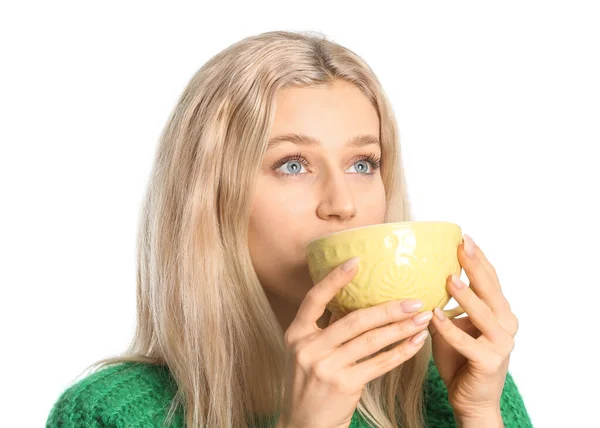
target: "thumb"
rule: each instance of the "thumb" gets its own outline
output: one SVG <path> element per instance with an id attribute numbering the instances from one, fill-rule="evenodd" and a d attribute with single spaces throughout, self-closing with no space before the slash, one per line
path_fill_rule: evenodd
<path id="1" fill-rule="evenodd" d="M 427 328 L 428 328 L 430 335 L 431 338 L 433 339 L 437 333 L 437 330 L 433 324 L 434 323 L 430 323 Z"/>

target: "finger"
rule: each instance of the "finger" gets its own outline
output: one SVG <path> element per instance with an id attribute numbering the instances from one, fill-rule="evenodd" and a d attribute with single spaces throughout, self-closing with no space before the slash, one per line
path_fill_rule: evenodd
<path id="1" fill-rule="evenodd" d="M 433 339 L 437 333 L 437 329 L 435 327 L 434 323 L 430 323 L 428 326 L 428 330 L 430 335 L 432 338 Z"/>
<path id="2" fill-rule="evenodd" d="M 514 336 L 518 328 L 518 323 L 516 318 L 512 312 L 510 305 L 503 293 L 497 273 L 494 267 L 489 261 L 479 246 L 475 244 L 471 237 L 465 234 L 463 245 L 459 246 L 458 254 L 460 263 L 470 281 L 470 285 L 473 290 L 492 310 L 498 317 L 500 323 L 507 332 Z M 468 255 L 472 252 L 472 256 Z"/>
<path id="3" fill-rule="evenodd" d="M 323 330 L 319 337 L 311 344 L 311 351 L 317 355 L 322 355 L 330 353 L 332 349 L 342 345 L 366 332 L 370 331 L 378 327 L 412 318 L 422 306 L 422 302 L 417 300 L 403 300 L 399 301 L 392 301 L 366 308 L 356 310 L 345 316 L 337 322 Z"/>
<path id="4" fill-rule="evenodd" d="M 464 243 L 459 248 L 458 255 L 460 263 L 470 281 L 470 285 L 474 291 L 493 311 L 499 315 L 510 311 L 510 307 L 501 290 L 500 282 L 495 269 L 483 252 L 466 233 L 464 236 Z"/>
<path id="5" fill-rule="evenodd" d="M 341 346 L 332 353 L 327 359 L 331 359 L 333 367 L 341 367 L 345 368 L 354 364 L 361 359 L 368 357 L 380 351 L 389 345 L 412 336 L 416 334 L 422 330 L 426 329 L 433 315 L 432 311 L 425 311 L 415 316 L 405 320 L 374 329 L 368 331 Z"/>
<path id="6" fill-rule="evenodd" d="M 480 249 L 466 233 L 463 237 L 463 244 L 459 246 L 458 257 L 461 265 L 470 281 L 471 286 L 480 298 L 486 302 L 493 310 L 500 309 L 498 306 L 498 299 L 501 294 L 499 281 L 494 268 Z"/>
<path id="7" fill-rule="evenodd" d="M 337 320 L 338 322 L 338 318 L 334 315 L 332 314 L 329 320 L 328 326 L 334 324 Z"/>
<path id="8" fill-rule="evenodd" d="M 348 382 L 352 385 L 364 385 L 397 367 L 414 356 L 422 347 L 428 335 L 427 328 L 408 339 L 401 342 L 401 343 L 390 350 L 382 352 L 372 358 L 354 365 L 347 369 L 347 373 Z M 414 339 L 419 339 L 418 343 Z"/>
<path id="9" fill-rule="evenodd" d="M 500 324 L 497 316 L 487 304 L 475 294 L 473 290 L 469 287 L 456 275 L 452 275 L 447 285 L 448 290 L 452 296 L 465 311 L 474 326 L 478 329 L 493 343 L 498 343 L 505 339 L 507 333 Z"/>
<path id="10" fill-rule="evenodd" d="M 468 316 L 457 318 L 452 319 L 452 322 L 460 329 L 464 331 L 474 338 L 476 339 L 482 335 L 481 331 L 476 327 L 473 324 Z M 436 327 L 435 329 L 434 323 L 429 323 L 428 328 L 429 332 L 432 339 L 436 336 L 437 332 Z"/>
<path id="11" fill-rule="evenodd" d="M 431 323 L 434 325 L 436 334 L 440 336 L 459 353 L 469 360 L 477 362 L 481 362 L 482 358 L 488 356 L 492 353 L 486 346 L 484 341 L 473 338 L 467 333 L 458 328 L 452 321 L 447 318 L 439 308 L 434 309 L 434 316 Z"/>
<path id="12" fill-rule="evenodd" d="M 359 257 L 354 257 L 333 269 L 325 278 L 313 286 L 306 295 L 298 310 L 294 321 L 290 327 L 301 334 L 313 331 L 318 320 L 326 310 L 326 306 L 344 286 L 348 284 L 358 271 Z"/>

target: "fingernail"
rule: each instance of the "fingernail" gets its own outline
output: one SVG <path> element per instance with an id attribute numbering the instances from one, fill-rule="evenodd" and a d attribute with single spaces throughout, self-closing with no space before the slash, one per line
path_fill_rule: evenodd
<path id="1" fill-rule="evenodd" d="M 403 311 L 406 312 L 413 312 L 417 311 L 423 306 L 423 302 L 419 300 L 414 299 L 412 300 L 406 300 L 401 302 L 400 305 Z"/>
<path id="2" fill-rule="evenodd" d="M 426 329 L 413 336 L 414 337 L 410 340 L 415 344 L 418 344 L 424 341 L 428 335 L 428 330 Z"/>
<path id="3" fill-rule="evenodd" d="M 343 271 L 348 272 L 350 271 L 357 266 L 360 260 L 360 258 L 358 257 L 354 257 L 344 262 L 344 263 L 341 267 Z"/>
<path id="4" fill-rule="evenodd" d="M 472 259 L 475 255 L 475 244 L 471 237 L 469 235 L 465 234 L 463 236 L 464 246 L 464 250 L 467 256 L 468 257 Z"/>
<path id="5" fill-rule="evenodd" d="M 456 274 L 453 274 L 451 278 L 452 283 L 455 287 L 460 289 L 465 287 L 465 285 Z"/>
<path id="6" fill-rule="evenodd" d="M 416 324 L 423 324 L 430 320 L 433 316 L 433 314 L 431 311 L 427 311 L 415 316 L 413 319 Z"/>
<path id="7" fill-rule="evenodd" d="M 434 313 L 437 318 L 441 321 L 443 321 L 445 318 L 445 316 L 442 310 L 438 307 L 437 306 L 434 310 Z"/>

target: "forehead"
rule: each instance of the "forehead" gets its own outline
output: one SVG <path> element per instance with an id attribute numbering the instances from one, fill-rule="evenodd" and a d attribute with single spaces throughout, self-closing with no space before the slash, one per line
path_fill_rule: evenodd
<path id="1" fill-rule="evenodd" d="M 269 138 L 273 138 L 283 134 L 297 133 L 311 136 L 325 144 L 343 144 L 356 135 L 362 134 L 371 135 L 377 138 L 379 134 L 379 121 L 377 112 L 367 97 L 353 84 L 343 81 L 337 81 L 328 87 L 291 87 L 280 90 L 276 96 L 275 103 L 275 115 Z"/>

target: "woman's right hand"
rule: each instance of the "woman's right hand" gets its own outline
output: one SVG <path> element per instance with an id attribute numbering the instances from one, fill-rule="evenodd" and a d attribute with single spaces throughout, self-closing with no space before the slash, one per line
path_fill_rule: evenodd
<path id="1" fill-rule="evenodd" d="M 335 268 L 307 293 L 293 321 L 286 332 L 284 338 L 287 351 L 287 361 L 284 396 L 277 428 L 323 427 L 332 428 L 348 428 L 366 384 L 405 362 L 416 354 L 423 344 L 428 333 L 427 328 L 433 311 L 416 312 L 422 307 L 417 300 L 391 301 L 372 307 L 356 310 L 323 329 L 318 327 L 317 321 L 323 314 L 328 303 L 356 275 L 358 259 L 354 258 Z M 370 356 L 391 344 L 407 338 L 395 347 L 359 363 L 357 361 Z"/>

